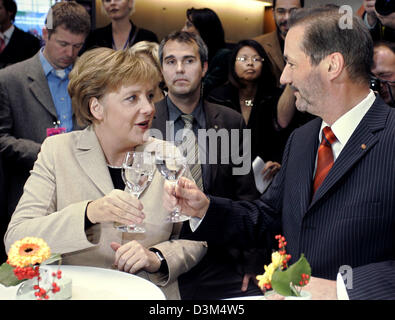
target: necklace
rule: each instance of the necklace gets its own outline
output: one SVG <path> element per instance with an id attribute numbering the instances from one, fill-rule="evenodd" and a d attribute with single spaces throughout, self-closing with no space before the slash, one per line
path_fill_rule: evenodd
<path id="1" fill-rule="evenodd" d="M 253 107 L 254 103 L 254 99 L 247 99 L 241 98 L 240 101 L 244 106 L 249 107 Z"/>
<path id="2" fill-rule="evenodd" d="M 253 99 L 248 99 L 244 100 L 244 105 L 247 107 L 253 107 L 254 103 L 253 104 Z"/>

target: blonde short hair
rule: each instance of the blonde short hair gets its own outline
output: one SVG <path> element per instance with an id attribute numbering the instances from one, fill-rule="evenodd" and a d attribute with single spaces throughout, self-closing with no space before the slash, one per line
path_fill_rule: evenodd
<path id="1" fill-rule="evenodd" d="M 90 99 L 94 98 L 100 99 L 105 93 L 117 91 L 124 85 L 128 85 L 138 83 L 152 83 L 154 89 L 160 78 L 159 72 L 152 64 L 148 63 L 142 58 L 127 50 L 120 50 L 116 51 L 112 49 L 103 47 L 90 50 L 84 53 L 77 61 L 73 69 L 69 75 L 69 80 L 68 91 L 72 101 L 73 110 L 78 122 L 82 125 L 89 125 L 93 123 L 95 119 L 90 110 Z"/>
<path id="2" fill-rule="evenodd" d="M 145 41 L 140 41 L 135 44 L 131 47 L 129 49 L 131 52 L 137 55 L 141 55 L 141 54 L 149 56 L 152 61 L 158 69 L 159 70 L 161 70 L 161 66 L 159 58 L 159 44 L 155 42 Z"/>

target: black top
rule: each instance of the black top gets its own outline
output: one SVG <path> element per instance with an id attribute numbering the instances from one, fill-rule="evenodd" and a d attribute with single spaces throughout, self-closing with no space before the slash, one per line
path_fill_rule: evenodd
<path id="1" fill-rule="evenodd" d="M 262 89 L 258 89 L 247 125 L 247 129 L 251 129 L 251 146 L 252 160 L 259 156 L 265 161 L 276 161 L 280 163 L 287 139 L 293 128 L 280 129 L 277 123 L 277 104 L 281 91 L 274 92 L 270 95 L 265 95 Z M 241 109 L 239 101 L 239 89 L 228 83 L 211 92 L 207 100 L 224 105 L 241 113 Z"/>
<path id="2" fill-rule="evenodd" d="M 111 178 L 115 189 L 125 190 L 125 184 L 122 178 L 121 172 L 121 168 L 116 168 L 108 167 Z"/>
<path id="3" fill-rule="evenodd" d="M 104 47 L 113 48 L 112 25 L 111 23 L 104 27 L 93 30 L 86 39 L 84 48 L 81 50 L 80 54 L 87 50 L 97 47 Z M 130 47 L 134 44 L 141 41 L 147 41 L 154 42 L 158 43 L 158 39 L 156 35 L 151 31 L 137 27 L 131 20 L 130 22 L 132 25 L 132 30 L 129 36 L 129 42 L 128 46 Z"/>

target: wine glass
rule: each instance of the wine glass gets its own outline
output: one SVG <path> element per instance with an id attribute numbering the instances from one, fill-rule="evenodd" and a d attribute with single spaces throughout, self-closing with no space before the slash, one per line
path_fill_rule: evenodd
<path id="1" fill-rule="evenodd" d="M 178 150 L 176 146 L 162 145 L 157 148 L 155 158 L 156 167 L 157 169 L 167 181 L 174 185 L 176 185 L 179 179 L 183 174 L 187 167 L 187 159 L 181 155 L 180 151 Z M 190 219 L 190 216 L 182 215 L 178 206 L 176 206 L 173 210 L 168 216 L 167 221 L 173 223 L 185 221 Z"/>
<path id="2" fill-rule="evenodd" d="M 127 190 L 138 199 L 141 194 L 147 187 L 152 180 L 155 168 L 155 163 L 153 157 L 150 153 L 144 152 L 138 152 L 132 151 L 126 153 L 124 161 L 122 165 L 121 174 Z M 119 231 L 131 233 L 144 233 L 145 229 L 141 226 L 133 224 L 129 225 L 123 225 L 118 223 L 114 223 L 115 226 Z"/>

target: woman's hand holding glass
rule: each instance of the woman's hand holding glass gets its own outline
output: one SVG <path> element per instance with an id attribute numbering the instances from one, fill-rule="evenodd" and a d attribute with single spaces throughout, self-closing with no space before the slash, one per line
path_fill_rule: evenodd
<path id="1" fill-rule="evenodd" d="M 138 199 L 143 191 L 147 188 L 152 179 L 154 173 L 155 167 L 154 158 L 150 153 L 144 152 L 137 152 L 133 151 L 131 152 L 127 152 L 122 166 L 122 177 L 127 189 L 132 195 Z M 143 233 L 146 231 L 143 227 L 136 224 L 125 224 L 121 225 L 115 222 L 115 227 L 119 230 L 123 232 L 136 233 Z"/>
<path id="2" fill-rule="evenodd" d="M 92 223 L 113 222 L 117 222 L 123 224 L 141 224 L 145 216 L 143 212 L 143 205 L 137 198 L 130 194 L 121 190 L 115 189 L 103 197 L 89 203 L 87 207 L 87 217 Z"/>

